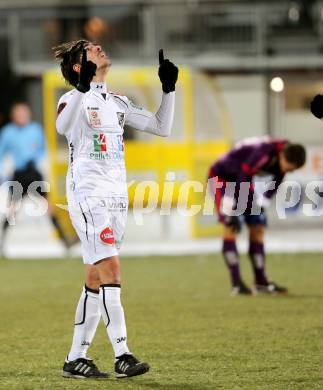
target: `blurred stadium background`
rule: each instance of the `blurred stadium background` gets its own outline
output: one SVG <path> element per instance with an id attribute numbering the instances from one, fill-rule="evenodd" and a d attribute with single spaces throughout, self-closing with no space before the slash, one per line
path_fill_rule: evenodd
<path id="1" fill-rule="evenodd" d="M 214 252 L 220 249 L 219 231 L 214 218 L 198 215 L 192 218 L 181 216 L 175 209 L 179 184 L 187 179 L 205 181 L 209 164 L 235 142 L 247 137 L 266 135 L 286 137 L 306 145 L 309 155 L 308 163 L 302 171 L 290 178 L 300 180 L 303 186 L 309 181 L 323 177 L 322 124 L 309 114 L 309 103 L 314 95 L 323 89 L 323 1 L 307 0 L 254 1 L 152 0 L 88 0 L 71 1 L 47 0 L 0 0 L 0 46 L 1 50 L 0 75 L 0 127 L 8 121 L 10 107 L 16 100 L 25 100 L 31 105 L 35 120 L 43 124 L 48 146 L 48 153 L 43 169 L 51 184 L 51 198 L 55 203 L 64 204 L 64 179 L 67 155 L 66 141 L 57 135 L 54 125 L 57 99 L 66 87 L 53 60 L 51 48 L 60 42 L 84 37 L 102 44 L 114 62 L 108 78 L 109 89 L 131 96 L 135 103 L 154 110 L 159 103 L 160 89 L 157 73 L 157 55 L 159 48 L 163 48 L 167 56 L 181 66 L 181 77 L 178 85 L 175 121 L 170 139 L 161 140 L 126 129 L 126 151 L 129 180 L 157 180 L 162 190 L 167 171 L 175 172 L 175 197 L 165 199 L 173 208 L 170 216 L 161 216 L 158 210 L 144 216 L 144 224 L 138 227 L 131 209 L 123 253 L 129 255 Z M 302 204 L 308 201 L 302 192 L 301 203 L 288 210 L 287 220 L 278 220 L 273 207 L 270 213 L 270 227 L 267 242 L 268 251 L 289 252 L 323 250 L 321 235 L 322 217 L 303 217 Z M 18 224 L 11 229 L 5 249 L 8 257 L 49 257 L 64 256 L 64 251 L 55 237 L 46 217 L 28 217 L 24 211 L 29 204 L 27 200 L 18 216 Z M 189 194 L 190 204 L 202 202 L 203 194 Z M 161 203 L 161 196 L 153 192 L 149 195 Z M 6 176 L 10 171 L 10 161 L 5 161 Z M 68 221 L 65 211 L 60 211 L 62 220 Z M 81 251 L 76 247 L 73 254 L 78 255 Z M 4 205 L 5 191 L 0 196 Z M 129 192 L 133 205 L 133 190 Z"/>
<path id="2" fill-rule="evenodd" d="M 130 188 L 131 209 L 122 253 L 123 297 L 131 346 L 152 368 L 149 375 L 122 382 L 122 389 L 209 390 L 219 389 L 272 390 L 303 390 L 322 389 L 323 314 L 322 307 L 322 217 L 304 217 L 301 205 L 309 202 L 304 191 L 305 183 L 323 177 L 323 125 L 308 112 L 311 99 L 323 89 L 323 0 L 217 1 L 188 0 L 0 0 L 0 128 L 9 121 L 10 108 L 14 102 L 24 100 L 31 106 L 35 120 L 43 125 L 48 152 L 42 168 L 51 185 L 50 198 L 55 203 L 64 205 L 64 180 L 67 158 L 66 141 L 55 132 L 56 101 L 66 89 L 52 56 L 51 48 L 58 43 L 82 37 L 102 43 L 114 63 L 108 78 L 109 89 L 126 94 L 137 104 L 155 110 L 159 103 L 161 89 L 157 74 L 159 48 L 182 69 L 178 84 L 175 121 L 171 138 L 161 140 L 126 128 L 126 156 L 129 181 L 155 180 L 162 187 L 174 178 L 175 195 L 171 198 L 166 188 L 163 202 L 172 209 L 171 215 L 160 215 L 159 209 L 144 216 L 142 225 L 137 225 L 134 210 L 141 211 L 134 198 L 134 186 Z M 9 260 L 0 259 L 0 346 L 0 390 L 103 389 L 121 389 L 120 384 L 112 378 L 105 384 L 98 381 L 69 381 L 61 377 L 60 370 L 71 339 L 74 307 L 79 295 L 84 273 L 78 244 L 73 248 L 71 260 L 54 233 L 48 217 L 27 216 L 27 209 L 34 206 L 27 198 L 17 216 L 17 224 L 10 229 L 4 250 Z M 286 296 L 265 295 L 232 298 L 229 294 L 229 279 L 220 251 L 220 229 L 213 216 L 186 217 L 177 212 L 179 186 L 188 178 L 205 182 L 209 165 L 236 142 L 245 138 L 264 135 L 281 136 L 306 144 L 309 156 L 306 167 L 289 179 L 299 181 L 302 186 L 301 202 L 287 210 L 288 218 L 280 221 L 273 206 L 270 210 L 266 247 L 270 253 L 268 257 L 268 273 L 276 280 L 288 286 L 290 293 Z M 101 324 L 89 354 L 103 370 L 113 371 L 112 351 L 107 342 L 105 328 Z M 248 284 L 252 279 L 250 265 L 242 250 L 242 270 Z M 6 206 L 6 190 L 0 186 L 0 212 L 3 219 Z M 13 162 L 5 160 L 0 177 L 9 178 Z M 190 192 L 189 201 L 192 205 L 202 203 L 203 194 Z M 66 230 L 72 234 L 66 212 L 57 207 Z M 153 190 L 148 194 L 160 207 L 162 200 L 160 194 Z M 242 236 L 241 249 L 246 249 L 246 239 Z"/>

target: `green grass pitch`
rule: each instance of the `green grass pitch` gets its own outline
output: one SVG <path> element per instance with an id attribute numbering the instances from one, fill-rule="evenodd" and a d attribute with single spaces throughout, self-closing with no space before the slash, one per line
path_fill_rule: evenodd
<path id="1" fill-rule="evenodd" d="M 94 389 L 174 390 L 235 389 L 302 390 L 323 389 L 323 262 L 320 254 L 297 255 L 273 255 L 268 257 L 268 270 L 274 280 L 288 286 L 291 292 L 289 296 L 230 297 L 228 277 L 220 256 L 128 258 L 123 259 L 123 301 L 127 320 L 129 344 L 134 353 L 151 364 L 151 372 L 141 377 L 116 381 L 113 377 L 105 381 L 65 379 L 60 376 L 60 371 L 71 341 L 74 312 L 83 281 L 83 267 L 80 260 L 17 261 L 0 261 L 1 282 L 0 287 L 0 390 Z M 97 363 L 100 368 L 111 371 L 113 367 L 112 351 L 101 322 L 89 354 Z M 248 260 L 243 256 L 242 261 L 243 271 L 246 281 L 251 282 L 251 277 Z"/>

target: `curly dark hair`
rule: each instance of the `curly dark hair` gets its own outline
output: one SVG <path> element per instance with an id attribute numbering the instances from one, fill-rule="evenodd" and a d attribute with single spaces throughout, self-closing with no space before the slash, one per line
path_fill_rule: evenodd
<path id="1" fill-rule="evenodd" d="M 305 164 L 306 160 L 306 151 L 303 145 L 299 144 L 289 143 L 287 143 L 284 148 L 283 151 L 285 157 L 288 162 L 295 165 L 298 168 L 302 167 Z"/>
<path id="2" fill-rule="evenodd" d="M 84 39 L 74 41 L 66 42 L 54 47 L 53 48 L 55 59 L 61 61 L 60 64 L 62 74 L 65 80 L 71 85 L 75 87 L 79 80 L 79 74 L 73 70 L 73 65 L 79 64 L 81 60 L 81 56 L 84 46 L 90 42 Z"/>

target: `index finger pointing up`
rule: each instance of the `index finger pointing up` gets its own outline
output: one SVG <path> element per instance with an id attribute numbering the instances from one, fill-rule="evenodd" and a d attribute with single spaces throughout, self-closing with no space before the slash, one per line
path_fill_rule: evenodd
<path id="1" fill-rule="evenodd" d="M 82 53 L 82 58 L 81 65 L 84 65 L 87 61 L 87 52 L 85 48 L 83 48 Z"/>
<path id="2" fill-rule="evenodd" d="M 159 62 L 160 66 L 164 61 L 164 58 L 163 49 L 160 49 L 159 52 Z"/>

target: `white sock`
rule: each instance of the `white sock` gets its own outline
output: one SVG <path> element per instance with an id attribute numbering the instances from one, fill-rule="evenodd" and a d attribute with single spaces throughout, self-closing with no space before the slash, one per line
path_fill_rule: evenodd
<path id="1" fill-rule="evenodd" d="M 121 286 L 118 284 L 104 284 L 106 285 L 101 285 L 100 289 L 99 298 L 102 316 L 104 322 L 107 330 L 108 335 L 114 351 L 115 357 L 119 357 L 125 353 L 129 353 L 129 350 L 127 346 L 127 336 L 124 312 L 121 302 L 120 298 L 121 292 Z"/>
<path id="2" fill-rule="evenodd" d="M 88 349 L 94 337 L 101 315 L 99 303 L 99 294 L 85 286 L 81 294 L 76 311 L 74 333 L 71 349 L 67 357 L 69 361 L 72 361 L 79 358 L 85 358 Z"/>

